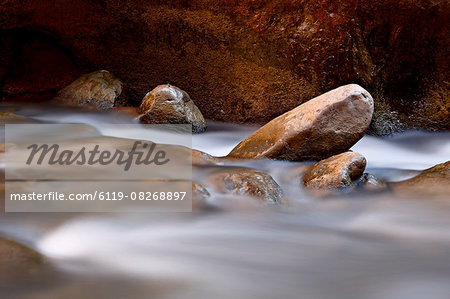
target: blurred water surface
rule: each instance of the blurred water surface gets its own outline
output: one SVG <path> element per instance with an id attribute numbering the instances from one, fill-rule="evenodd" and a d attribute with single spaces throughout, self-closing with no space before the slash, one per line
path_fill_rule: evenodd
<path id="1" fill-rule="evenodd" d="M 285 191 L 290 203 L 287 207 L 278 208 L 261 206 L 235 198 L 225 197 L 213 194 L 213 201 L 219 208 L 212 211 L 199 211 L 191 213 L 105 214 L 0 214 L 0 234 L 23 242 L 45 255 L 56 270 L 54 274 L 31 283 L 19 281 L 2 288 L 3 298 L 273 298 L 348 299 L 352 298 L 375 299 L 450 299 L 450 201 L 423 199 L 399 199 L 386 195 L 373 198 L 365 194 L 335 199 L 320 199 L 308 197 L 299 186 L 298 168 L 306 164 L 274 161 L 245 161 L 237 164 L 261 169 L 270 173 Z M 450 133 L 407 132 L 388 138 L 365 137 L 351 149 L 365 155 L 368 161 L 368 171 L 390 181 L 398 181 L 414 176 L 419 171 L 450 159 Z M 230 125 L 210 122 L 207 133 L 193 136 L 193 147 L 218 156 L 226 155 L 231 148 L 258 128 L 254 126 Z M 43 121 L 62 122 L 79 122 L 97 125 L 111 121 L 108 117 L 92 114 L 43 112 L 37 109 L 27 111 L 28 115 Z M 128 132 L 120 128 L 115 132 L 102 132 L 118 136 L 139 138 L 139 132 Z"/>

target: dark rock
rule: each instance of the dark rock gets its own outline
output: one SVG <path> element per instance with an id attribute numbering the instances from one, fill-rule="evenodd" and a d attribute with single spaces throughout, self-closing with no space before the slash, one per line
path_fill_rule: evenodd
<path id="1" fill-rule="evenodd" d="M 301 180 L 303 186 L 307 189 L 323 191 L 333 191 L 353 187 L 353 182 L 358 179 L 363 175 L 366 165 L 366 159 L 361 154 L 353 152 L 346 152 L 321 161 L 311 166 L 309 170 L 304 174 Z"/>
<path id="2" fill-rule="evenodd" d="M 450 199 L 450 161 L 437 165 L 423 171 L 418 175 L 410 179 L 403 181 L 389 184 L 395 194 L 400 196 L 422 198 L 431 198 L 429 197 L 437 198 Z"/>
<path id="3" fill-rule="evenodd" d="M 158 86 L 147 94 L 142 101 L 139 111 L 142 115 L 140 118 L 141 122 L 151 124 L 191 124 L 193 133 L 199 133 L 206 130 L 206 123 L 200 111 L 186 92 L 174 86 L 169 84 Z"/>
<path id="4" fill-rule="evenodd" d="M 281 188 L 269 174 L 258 170 L 246 168 L 238 168 L 236 169 L 232 169 L 220 170 L 209 177 L 208 180 L 213 187 L 220 193 L 227 194 L 233 194 L 241 196 L 256 198 L 266 203 L 281 204 L 285 201 L 283 192 Z"/>
<path id="5" fill-rule="evenodd" d="M 116 100 L 121 96 L 122 90 L 122 82 L 109 72 L 104 70 L 91 73 L 82 76 L 60 91 L 54 101 L 66 105 L 70 105 L 86 107 L 92 107 L 98 110 L 106 110 L 112 108 L 114 105 Z"/>
<path id="6" fill-rule="evenodd" d="M 233 149 L 227 157 L 232 158 L 266 158 L 298 161 L 307 160 L 319 160 L 324 159 L 347 150 L 363 136 L 370 123 L 373 111 L 373 100 L 369 93 L 358 85 L 352 84 L 335 89 L 309 101 L 271 121 L 244 140 Z"/>

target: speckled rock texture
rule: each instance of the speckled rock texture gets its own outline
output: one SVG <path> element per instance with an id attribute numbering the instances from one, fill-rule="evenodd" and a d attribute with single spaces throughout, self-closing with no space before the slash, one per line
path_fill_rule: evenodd
<path id="1" fill-rule="evenodd" d="M 94 108 L 97 110 L 107 110 L 113 107 L 117 99 L 119 99 L 122 93 L 122 82 L 109 72 L 105 70 L 102 70 L 83 75 L 66 87 L 59 91 L 56 97 L 53 101 L 59 104 Z"/>
<path id="2" fill-rule="evenodd" d="M 271 121 L 259 129 L 236 146 L 227 157 L 232 158 L 265 158 L 296 161 L 313 160 L 321 160 L 346 151 L 359 140 L 363 137 L 370 123 L 373 112 L 373 101 L 371 95 L 359 85 L 351 84 L 330 91 L 303 104 Z"/>
<path id="3" fill-rule="evenodd" d="M 449 112 L 450 67 L 448 58 L 450 17 L 450 2 L 443 0 L 284 0 L 262 1 L 197 0 L 187 1 L 178 0 L 158 1 L 131 0 L 117 1 L 60 0 L 56 3 L 42 0 L 0 0 L 0 86 L 4 98 L 23 97 L 28 94 L 35 98 L 54 93 L 84 73 L 98 69 L 108 69 L 129 86 L 133 92 L 136 106 L 148 90 L 159 84 L 168 83 L 176 85 L 190 94 L 206 118 L 231 122 L 253 122 L 264 123 L 310 99 L 339 86 L 353 82 L 365 87 L 374 96 L 376 109 L 372 132 L 384 134 L 402 128 L 450 129 Z"/>
<path id="4" fill-rule="evenodd" d="M 175 86 L 168 84 L 158 86 L 148 93 L 145 96 L 139 108 L 139 113 L 141 113 L 140 121 L 147 124 L 191 124 L 193 133 L 200 133 L 206 130 L 206 122 L 201 112 L 186 92 Z"/>
<path id="5" fill-rule="evenodd" d="M 246 168 L 237 168 L 235 169 L 228 169 L 220 170 L 209 176 L 208 180 L 210 185 L 212 185 L 217 192 L 224 194 L 232 194 L 245 197 L 250 197 L 258 199 L 265 203 L 274 204 L 281 204 L 285 203 L 284 194 L 281 188 L 271 176 L 265 172 L 254 169 Z"/>

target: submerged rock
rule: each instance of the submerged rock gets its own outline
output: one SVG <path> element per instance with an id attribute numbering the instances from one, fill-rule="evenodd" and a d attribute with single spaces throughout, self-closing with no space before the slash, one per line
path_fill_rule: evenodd
<path id="1" fill-rule="evenodd" d="M 215 188 L 219 193 L 228 194 L 230 193 L 235 195 L 253 197 L 268 203 L 280 204 L 284 203 L 284 194 L 281 188 L 270 175 L 262 171 L 246 168 L 238 168 L 236 169 L 228 169 L 217 172 L 211 175 L 208 180 Z"/>
<path id="2" fill-rule="evenodd" d="M 240 143 L 231 151 L 227 157 L 234 158 L 264 158 L 299 161 L 306 160 L 321 160 L 340 153 L 347 150 L 363 136 L 370 123 L 373 112 L 373 100 L 370 94 L 356 83 L 337 88 L 311 100 L 276 118 L 265 125 Z"/>
<path id="3" fill-rule="evenodd" d="M 27 277 L 34 274 L 40 270 L 43 263 L 43 259 L 41 255 L 35 251 L 25 246 L 10 240 L 2 238 L 0 238 L 0 267 L 3 271 L 0 271 L 0 278 L 3 282 L 5 280 L 7 281 L 13 279 Z"/>
<path id="4" fill-rule="evenodd" d="M 349 187 L 353 187 L 353 182 L 358 179 L 363 175 L 366 165 L 366 159 L 361 154 L 354 152 L 346 152 L 321 161 L 311 166 L 307 172 L 303 176 L 301 180 L 304 187 L 308 189 L 326 191 L 344 189 Z"/>
<path id="5" fill-rule="evenodd" d="M 195 133 L 199 133 L 206 130 L 206 123 L 201 112 L 191 99 L 187 93 L 177 87 L 168 84 L 166 85 L 160 85 L 147 94 L 142 101 L 139 111 L 142 115 L 140 118 L 141 122 L 152 124 L 152 123 L 159 124 L 192 124 L 192 131 Z"/>
<path id="6" fill-rule="evenodd" d="M 215 165 L 219 164 L 219 160 L 214 157 L 204 152 L 198 150 L 192 149 L 192 164 L 196 166 L 209 165 Z"/>
<path id="7" fill-rule="evenodd" d="M 378 178 L 374 175 L 369 173 L 364 173 L 361 177 L 355 184 L 364 191 L 375 192 L 383 191 L 388 189 L 388 185 L 385 181 Z"/>
<path id="8" fill-rule="evenodd" d="M 98 110 L 106 110 L 112 108 L 122 93 L 122 82 L 109 72 L 105 70 L 102 70 L 83 75 L 66 87 L 59 91 L 54 101 L 67 105 L 95 107 Z"/>
<path id="9" fill-rule="evenodd" d="M 35 121 L 29 118 L 13 112 L 0 112 L 0 125 L 3 125 L 9 123 L 30 123 L 35 122 Z"/>
<path id="10" fill-rule="evenodd" d="M 404 181 L 392 183 L 389 184 L 395 194 L 397 195 L 409 197 L 430 197 L 448 199 L 450 198 L 450 161 L 440 164 L 434 166 L 421 172 L 420 174 L 410 179 Z"/>
<path id="11" fill-rule="evenodd" d="M 210 207 L 207 202 L 211 195 L 210 194 L 206 188 L 200 184 L 195 182 L 192 182 L 192 204 L 193 210 L 202 210 L 210 208 Z"/>

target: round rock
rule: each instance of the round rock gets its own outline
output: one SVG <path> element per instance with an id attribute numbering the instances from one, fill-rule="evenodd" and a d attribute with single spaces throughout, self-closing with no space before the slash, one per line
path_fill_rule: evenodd
<path id="1" fill-rule="evenodd" d="M 206 130 L 206 123 L 202 114 L 186 92 L 174 86 L 168 84 L 166 85 L 160 85 L 147 94 L 142 101 L 139 111 L 142 114 L 140 118 L 141 122 L 155 124 L 191 124 L 193 133 L 200 133 Z"/>
<path id="2" fill-rule="evenodd" d="M 327 190 L 339 189 L 353 186 L 353 181 L 357 180 L 363 175 L 366 165 L 366 159 L 361 154 L 354 152 L 346 152 L 321 161 L 311 166 L 309 170 L 302 176 L 302 185 L 308 189 Z"/>
<path id="3" fill-rule="evenodd" d="M 106 110 L 112 108 L 114 105 L 116 100 L 119 99 L 122 93 L 122 82 L 109 72 L 105 70 L 98 71 L 83 75 L 66 87 L 59 91 L 54 101 L 56 101 L 62 104 L 95 108 L 98 110 Z"/>

